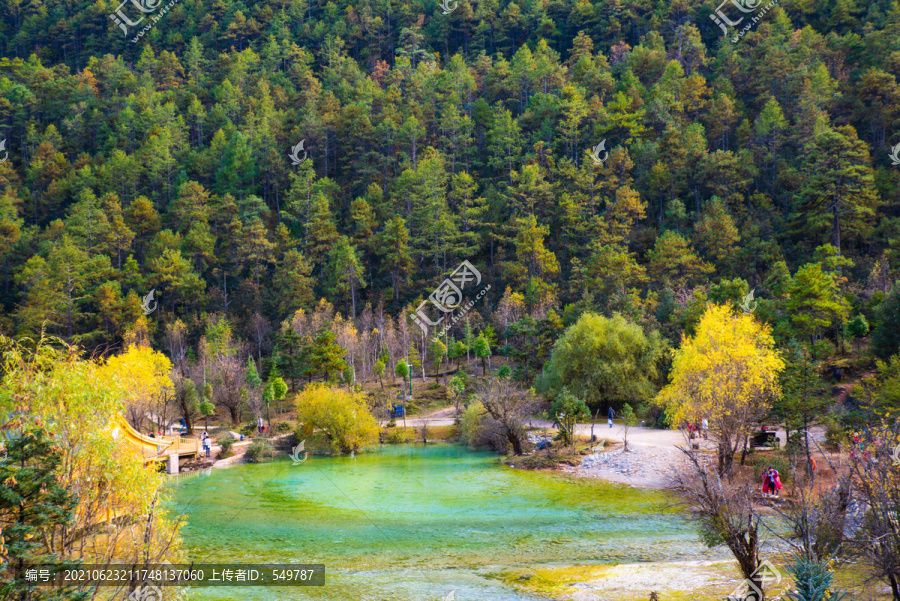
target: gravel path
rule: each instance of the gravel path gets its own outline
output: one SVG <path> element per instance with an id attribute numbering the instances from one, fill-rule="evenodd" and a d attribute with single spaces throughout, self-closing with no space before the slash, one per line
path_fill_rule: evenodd
<path id="1" fill-rule="evenodd" d="M 593 432 L 598 440 L 614 441 L 620 443 L 609 450 L 598 449 L 594 454 L 583 457 L 581 466 L 574 467 L 562 466 L 561 471 L 582 477 L 599 478 L 612 482 L 650 488 L 664 488 L 673 470 L 687 460 L 678 447 L 686 447 L 687 442 L 681 431 L 652 429 L 635 426 L 628 429 L 628 451 L 624 453 L 621 445 L 624 435 L 624 428 L 621 422 L 614 422 L 612 429 L 604 419 L 595 423 Z M 431 426 L 444 426 L 453 425 L 452 408 L 446 408 L 427 416 L 407 418 L 406 423 L 408 427 L 417 427 L 425 423 Z M 555 429 L 552 421 L 535 419 L 526 422 L 526 426 L 542 429 Z M 587 436 L 591 435 L 591 423 L 576 425 L 576 434 Z M 711 440 L 694 440 L 700 449 L 714 451 L 715 447 Z M 813 426 L 810 430 L 812 437 L 820 442 L 824 440 L 824 429 Z M 786 439 L 784 430 L 776 430 L 782 447 Z M 397 420 L 399 426 L 403 422 Z"/>

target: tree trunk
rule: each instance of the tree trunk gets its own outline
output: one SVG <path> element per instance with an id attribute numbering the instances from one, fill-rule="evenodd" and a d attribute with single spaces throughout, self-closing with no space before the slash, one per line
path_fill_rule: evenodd
<path id="1" fill-rule="evenodd" d="M 187 435 L 193 434 L 193 424 L 188 406 L 186 397 L 181 399 L 181 406 L 182 412 L 184 416 Z"/>
<path id="2" fill-rule="evenodd" d="M 808 430 L 809 426 L 807 416 L 804 416 L 804 439 L 806 455 L 807 462 L 806 463 L 807 471 L 807 475 L 812 481 L 813 475 L 812 466 L 812 462 L 809 444 L 809 434 Z"/>
<path id="3" fill-rule="evenodd" d="M 893 575 L 889 575 L 889 579 L 892 593 L 893 597 L 893 601 L 900 601 L 900 583 Z"/>
<path id="4" fill-rule="evenodd" d="M 840 228 L 839 215 L 836 201 L 832 210 L 833 240 L 833 244 L 837 250 L 837 254 L 840 255 L 841 253 L 841 245 Z"/>
<path id="5" fill-rule="evenodd" d="M 521 442 L 519 438 L 515 433 L 511 431 L 507 431 L 507 440 L 511 443 L 515 455 L 519 456 L 523 454 Z"/>
<path id="6" fill-rule="evenodd" d="M 748 578 L 752 583 L 756 590 L 750 595 L 754 595 L 757 590 L 759 595 L 751 596 L 747 597 L 747 599 L 753 599 L 756 601 L 765 601 L 765 594 L 764 587 L 765 583 L 762 574 L 754 574 Z"/>

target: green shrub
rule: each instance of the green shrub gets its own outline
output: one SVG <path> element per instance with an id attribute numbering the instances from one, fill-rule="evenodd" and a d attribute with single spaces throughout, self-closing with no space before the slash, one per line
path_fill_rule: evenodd
<path id="1" fill-rule="evenodd" d="M 830 340 L 821 339 L 814 342 L 813 348 L 814 356 L 821 360 L 829 358 L 835 355 L 836 349 L 835 345 Z"/>
<path id="2" fill-rule="evenodd" d="M 234 440 L 231 435 L 226 432 L 223 437 L 217 440 L 218 443 L 221 449 L 220 457 L 226 457 L 231 455 L 234 442 Z"/>
<path id="3" fill-rule="evenodd" d="M 805 438 L 802 432 L 798 431 L 793 431 L 788 437 L 785 447 L 785 452 L 790 455 L 795 455 L 801 453 L 805 453 L 804 446 Z"/>
<path id="4" fill-rule="evenodd" d="M 847 593 L 841 591 L 837 592 L 831 590 L 833 575 L 826 562 L 818 562 L 798 557 L 788 570 L 795 580 L 795 590 L 788 592 L 786 597 L 791 601 L 817 601 L 825 599 L 832 601 L 841 601 L 847 598 Z"/>
<path id="5" fill-rule="evenodd" d="M 253 433 L 255 432 L 257 427 L 255 423 L 251 424 L 247 424 L 241 427 L 238 431 L 241 434 L 245 435 L 245 437 L 249 437 Z"/>
<path id="6" fill-rule="evenodd" d="M 410 433 L 405 429 L 395 429 L 387 432 L 385 439 L 388 444 L 402 444 L 414 439 L 410 437 Z"/>
<path id="7" fill-rule="evenodd" d="M 640 420 L 646 420 L 650 412 L 650 405 L 646 402 L 642 402 L 637 404 L 634 410 L 635 416 Z"/>
<path id="8" fill-rule="evenodd" d="M 260 463 L 275 457 L 275 451 L 271 444 L 266 440 L 259 439 L 252 442 L 245 453 L 244 458 L 245 461 L 251 463 Z"/>
<path id="9" fill-rule="evenodd" d="M 674 428 L 675 424 L 675 420 L 670 414 L 670 407 L 666 406 L 661 413 L 657 416 L 657 427 L 663 429 L 669 429 Z"/>
<path id="10" fill-rule="evenodd" d="M 276 429 L 279 432 L 284 433 L 289 432 L 293 429 L 292 428 L 291 424 L 287 422 L 281 422 L 277 424 Z"/>
<path id="11" fill-rule="evenodd" d="M 459 431 L 460 443 L 472 447 L 476 447 L 483 444 L 483 423 L 484 406 L 479 402 L 472 402 L 466 409 L 460 418 L 459 425 Z"/>
<path id="12" fill-rule="evenodd" d="M 841 446 L 846 440 L 846 435 L 845 431 L 837 421 L 829 420 L 826 425 L 825 442 L 825 447 L 829 450 L 836 452 L 840 450 Z"/>
<path id="13" fill-rule="evenodd" d="M 655 405 L 649 407 L 644 426 L 660 429 L 667 429 L 668 425 L 667 421 L 668 419 L 664 409 Z"/>

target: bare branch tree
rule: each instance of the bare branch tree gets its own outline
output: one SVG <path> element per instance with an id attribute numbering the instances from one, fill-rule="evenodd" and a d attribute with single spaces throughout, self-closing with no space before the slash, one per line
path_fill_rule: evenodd
<path id="1" fill-rule="evenodd" d="M 695 514 L 699 522 L 702 540 L 711 547 L 723 544 L 727 546 L 737 561 L 743 575 L 764 595 L 764 574 L 760 571 L 759 540 L 760 518 L 753 507 L 754 487 L 753 483 L 733 484 L 724 481 L 707 457 L 691 450 L 680 448 L 688 460 L 686 466 L 675 471 L 670 487 Z M 756 601 L 764 601 L 763 595 Z"/>
<path id="2" fill-rule="evenodd" d="M 270 336 L 272 332 L 271 322 L 265 317 L 257 313 L 252 316 L 250 327 L 257 356 L 259 365 L 262 366 L 262 361 L 263 351 L 268 349 L 271 346 L 270 341 Z"/>
<path id="3" fill-rule="evenodd" d="M 862 502 L 863 516 L 858 542 L 861 553 L 868 561 L 874 577 L 889 582 L 894 601 L 900 601 L 900 462 L 895 461 L 900 454 L 900 421 L 891 426 L 884 424 L 867 430 L 862 446 L 855 448 L 851 454 L 850 466 L 856 486 L 856 491 Z"/>
<path id="4" fill-rule="evenodd" d="M 246 382 L 246 363 L 236 354 L 226 354 L 222 353 L 217 355 L 214 361 L 216 404 L 225 407 L 228 411 L 233 425 L 236 426 L 240 424 L 246 392 L 245 386 Z"/>
<path id="5" fill-rule="evenodd" d="M 828 455 L 819 447 L 820 452 L 835 474 L 836 484 L 830 488 L 816 487 L 813 479 L 806 479 L 796 489 L 799 499 L 784 508 L 776 507 L 776 510 L 790 528 L 792 537 L 781 536 L 777 531 L 771 531 L 792 547 L 798 555 L 808 561 L 821 562 L 831 560 L 846 551 L 847 536 L 853 528 L 850 509 L 855 505 L 853 491 L 853 473 L 849 470 L 840 471 Z M 795 482 L 799 480 L 795 467 L 792 465 Z"/>
<path id="6" fill-rule="evenodd" d="M 422 418 L 421 425 L 419 429 L 419 434 L 423 444 L 427 445 L 428 439 L 429 428 L 430 420 L 426 418 Z"/>
<path id="7" fill-rule="evenodd" d="M 541 406 L 541 402 L 533 396 L 530 392 L 523 389 L 509 379 L 493 379 L 485 383 L 480 384 L 476 392 L 476 397 L 482 404 L 500 434 L 512 446 L 513 452 L 517 455 L 523 455 L 522 440 L 525 435 L 524 420 Z"/>

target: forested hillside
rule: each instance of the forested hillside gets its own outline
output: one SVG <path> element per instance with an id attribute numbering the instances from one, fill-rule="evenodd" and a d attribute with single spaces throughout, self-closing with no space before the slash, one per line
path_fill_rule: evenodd
<path id="1" fill-rule="evenodd" d="M 335 341 L 358 378 L 371 378 L 379 361 L 390 373 L 407 353 L 423 374 L 435 350 L 408 316 L 461 261 L 468 260 L 491 288 L 449 332 L 450 358 L 467 350 L 452 342 L 484 334 L 492 353 L 511 356 L 517 377 L 531 381 L 548 359 L 554 340 L 585 311 L 621 315 L 674 344 L 697 323 L 708 301 L 741 303 L 752 289 L 755 315 L 771 323 L 777 340 L 799 339 L 820 358 L 851 351 L 851 340 L 872 331 L 874 350 L 884 358 L 898 351 L 900 300 L 892 286 L 900 271 L 900 169 L 889 156 L 900 135 L 900 4 L 883 0 L 781 0 L 736 42 L 712 20 L 714 2 L 586 0 L 463 1 L 288 1 L 179 0 L 160 16 L 161 3 L 143 2 L 144 22 L 129 28 L 110 18 L 119 9 L 137 22 L 136 2 L 7 0 L 0 11 L 0 160 L 0 257 L 0 332 L 14 337 L 49 332 L 94 353 L 122 347 L 125 332 L 145 332 L 176 361 L 192 359 L 201 336 L 245 350 L 268 372 L 273 354 L 285 376 L 334 375 L 339 358 L 324 356 Z M 153 289 L 152 311 L 145 319 L 141 300 Z"/>

